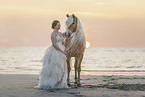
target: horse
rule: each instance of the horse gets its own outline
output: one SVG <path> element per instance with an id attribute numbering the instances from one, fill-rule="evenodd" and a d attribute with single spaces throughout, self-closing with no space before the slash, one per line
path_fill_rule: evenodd
<path id="1" fill-rule="evenodd" d="M 71 57 L 75 57 L 75 62 L 74 66 L 75 72 L 75 80 L 74 84 L 75 86 L 79 86 L 81 85 L 80 81 L 81 65 L 81 64 L 83 57 L 85 49 L 85 44 L 86 46 L 85 41 L 86 41 L 85 39 L 85 35 L 83 30 L 79 19 L 74 14 L 70 15 L 67 14 L 66 17 L 67 15 L 66 25 L 67 29 L 66 27 L 66 33 L 65 31 L 66 38 L 64 42 L 65 47 L 65 51 L 67 54 L 67 61 L 66 59 L 68 73 L 67 76 L 67 85 L 70 86 L 70 79 L 69 79 L 71 68 Z M 77 75 L 78 73 L 78 77 Z"/>

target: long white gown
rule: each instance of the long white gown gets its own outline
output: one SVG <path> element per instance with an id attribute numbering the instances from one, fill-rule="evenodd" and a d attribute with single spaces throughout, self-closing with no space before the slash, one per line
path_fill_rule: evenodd
<path id="1" fill-rule="evenodd" d="M 39 84 L 34 88 L 39 88 L 48 90 L 53 89 L 64 88 L 68 88 L 66 80 L 67 69 L 66 60 L 66 56 L 64 54 L 57 50 L 52 46 L 50 46 L 45 52 L 44 56 L 42 60 L 43 67 L 42 68 L 39 79 Z M 61 36 L 57 35 L 56 38 L 56 43 L 60 49 L 62 49 L 64 52 L 65 48 L 63 44 L 62 46 L 62 41 L 64 40 L 63 36 Z"/>

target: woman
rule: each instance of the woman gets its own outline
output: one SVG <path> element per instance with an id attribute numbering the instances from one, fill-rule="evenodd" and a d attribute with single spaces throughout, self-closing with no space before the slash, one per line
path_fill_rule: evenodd
<path id="1" fill-rule="evenodd" d="M 40 77 L 38 86 L 36 86 L 36 88 L 40 88 L 48 90 L 53 89 L 64 88 L 68 88 L 66 80 L 67 67 L 66 62 L 66 52 L 64 52 L 65 48 L 63 44 L 64 38 L 62 33 L 60 31 L 59 33 L 60 26 L 60 22 L 58 20 L 54 20 L 52 24 L 52 29 L 54 29 L 54 30 L 51 34 L 52 47 L 51 45 L 45 52 L 45 54 L 42 60 L 43 67 L 40 74 Z"/>

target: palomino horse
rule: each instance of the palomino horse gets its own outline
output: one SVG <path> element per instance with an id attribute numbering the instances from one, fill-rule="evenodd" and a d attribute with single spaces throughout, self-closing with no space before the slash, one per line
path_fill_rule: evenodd
<path id="1" fill-rule="evenodd" d="M 80 76 L 81 68 L 81 64 L 83 57 L 83 56 L 85 49 L 85 36 L 80 22 L 78 18 L 73 14 L 69 16 L 67 13 L 67 17 L 68 17 L 66 21 L 67 30 L 66 31 L 66 36 L 70 36 L 68 37 L 66 37 L 64 44 L 65 42 L 65 47 L 66 49 L 65 50 L 67 54 L 67 60 L 66 60 L 68 72 L 67 79 L 67 83 L 69 87 L 70 85 L 70 81 L 69 77 L 71 69 L 70 63 L 71 59 L 71 57 L 75 57 L 75 62 L 74 66 L 75 72 L 75 83 L 74 81 L 75 86 L 79 86 L 81 85 L 80 82 Z M 78 73 L 78 77 L 77 75 Z"/>

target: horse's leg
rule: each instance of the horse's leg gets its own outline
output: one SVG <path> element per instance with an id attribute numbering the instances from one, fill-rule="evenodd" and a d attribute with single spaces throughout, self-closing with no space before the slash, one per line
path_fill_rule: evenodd
<path id="1" fill-rule="evenodd" d="M 79 58 L 75 57 L 75 62 L 74 66 L 75 70 L 75 82 L 74 83 L 76 87 L 77 84 L 77 69 L 78 63 L 78 59 Z"/>
<path id="2" fill-rule="evenodd" d="M 83 54 L 82 55 L 81 54 L 79 58 L 78 62 L 79 60 L 78 69 L 78 79 L 77 86 L 80 86 L 81 85 L 80 80 L 81 67 L 81 63 L 83 58 Z"/>
<path id="3" fill-rule="evenodd" d="M 71 60 L 70 56 L 69 59 L 68 57 L 66 61 L 67 65 L 67 71 L 68 69 L 67 79 L 67 85 L 70 86 L 70 81 L 69 77 L 71 69 L 70 64 L 70 58 Z"/>

